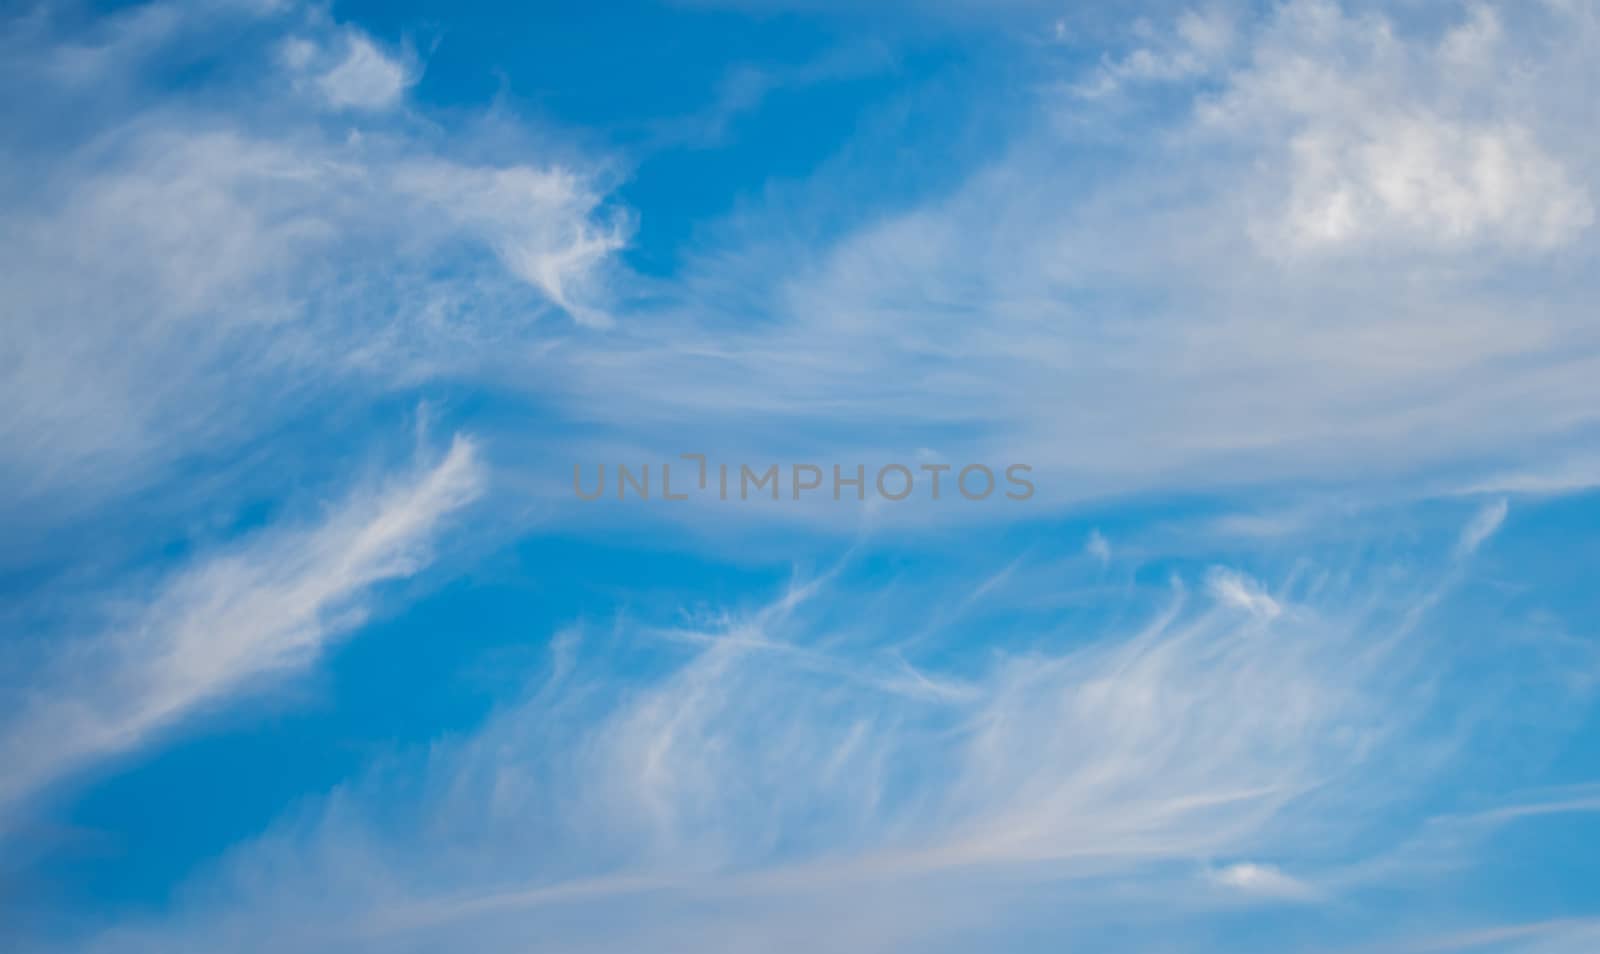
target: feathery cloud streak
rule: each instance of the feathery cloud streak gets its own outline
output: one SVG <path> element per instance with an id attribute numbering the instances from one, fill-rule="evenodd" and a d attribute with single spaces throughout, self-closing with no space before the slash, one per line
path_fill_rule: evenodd
<path id="1" fill-rule="evenodd" d="M 479 495 L 485 478 L 472 442 L 459 437 L 439 461 L 377 487 L 352 493 L 313 526 L 271 528 L 220 553 L 202 555 L 161 585 L 148 601 L 102 634 L 65 641 L 54 648 L 51 671 L 39 674 L 5 704 L 0 753 L 8 768 L 0 788 L 0 823 L 16 805 L 67 772 L 147 743 L 153 736 L 258 679 L 310 665 L 328 641 L 360 625 L 367 613 L 375 585 L 415 574 L 429 563 L 429 547 L 447 517 Z"/>

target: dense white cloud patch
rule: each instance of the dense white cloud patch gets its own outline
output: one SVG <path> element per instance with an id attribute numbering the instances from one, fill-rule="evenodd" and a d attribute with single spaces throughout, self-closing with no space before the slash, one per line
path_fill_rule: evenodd
<path id="1" fill-rule="evenodd" d="M 1316 892 L 1312 887 L 1285 873 L 1275 866 L 1244 862 L 1239 862 L 1211 872 L 1210 877 L 1219 885 L 1251 895 L 1280 900 L 1310 900 L 1316 897 Z"/>
<path id="2" fill-rule="evenodd" d="M 321 34 L 292 35 L 277 46 L 277 58 L 295 85 L 318 98 L 332 109 L 383 110 L 400 105 L 407 89 L 417 79 L 406 62 L 383 51 L 372 38 L 356 29 L 347 28 L 330 33 L 325 28 Z"/>
<path id="3" fill-rule="evenodd" d="M 1488 241 L 1513 247 L 1542 248 L 1564 245 L 1594 222 L 1589 193 L 1572 182 L 1564 168 L 1536 145 L 1526 130 L 1515 127 L 1475 128 L 1436 121 L 1391 117 L 1361 122 L 1354 130 L 1311 129 L 1296 136 L 1291 145 L 1293 172 L 1282 235 L 1295 247 L 1368 243 L 1393 233 L 1418 244 L 1454 245 Z"/>
<path id="4" fill-rule="evenodd" d="M 316 84 L 332 106 L 365 109 L 382 109 L 397 105 L 409 81 L 406 69 L 400 62 L 387 56 L 366 36 L 356 31 L 348 31 L 345 36 L 343 57 L 339 62 L 316 79 Z"/>
<path id="5" fill-rule="evenodd" d="M 1398 249 L 1458 249 L 1483 246 L 1534 252 L 1567 245 L 1594 222 L 1590 187 L 1543 143 L 1539 106 L 1517 98 L 1516 88 L 1529 80 L 1515 72 L 1531 68 L 1507 38 L 1495 7 L 1468 7 L 1467 18 L 1435 40 L 1399 37 L 1393 24 L 1381 17 L 1348 15 L 1332 2 L 1302 2 L 1286 5 L 1243 63 L 1226 74 L 1223 93 L 1201 104 L 1203 126 L 1257 139 L 1271 160 L 1272 186 L 1283 190 L 1270 217 L 1256 222 L 1257 238 L 1266 249 L 1300 253 L 1347 247 L 1367 254 Z M 1594 41 L 1581 33 L 1564 41 L 1577 46 Z M 1574 15 L 1578 31 L 1593 29 Z"/>

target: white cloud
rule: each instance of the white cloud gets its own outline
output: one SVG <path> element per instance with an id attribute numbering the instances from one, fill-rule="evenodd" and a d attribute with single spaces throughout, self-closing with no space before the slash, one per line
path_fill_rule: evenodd
<path id="1" fill-rule="evenodd" d="M 1499 924 L 1429 937 L 1418 938 L 1411 942 L 1394 945 L 1392 949 L 1398 954 L 1519 954 L 1589 954 L 1600 941 L 1600 922 L 1592 918 L 1574 917 L 1532 922 Z"/>
<path id="2" fill-rule="evenodd" d="M 1370 566 L 1345 586 L 1301 585 L 1276 617 L 1241 628 L 1235 608 L 1171 603 L 1137 629 L 1053 639 L 985 624 L 949 632 L 934 656 L 982 643 L 961 667 L 971 691 L 937 695 L 906 692 L 889 649 L 904 609 L 938 603 L 919 593 L 853 592 L 847 578 L 794 588 L 754 614 L 706 614 L 666 631 L 623 623 L 618 633 L 562 637 L 546 679 L 470 737 L 435 746 L 408 767 L 389 765 L 203 875 L 212 887 L 174 920 L 120 927 L 85 950 L 321 949 L 403 949 L 448 943 L 488 952 L 540 946 L 572 951 L 793 949 L 816 938 L 796 925 L 821 917 L 836 950 L 924 950 L 944 936 L 993 950 L 998 906 L 1067 940 L 1135 910 L 1139 924 L 1170 924 L 1118 891 L 1142 883 L 1168 908 L 1197 860 L 1265 856 L 1312 868 L 1402 812 L 1431 746 L 1453 751 L 1462 722 L 1439 718 L 1417 681 L 1448 678 L 1437 650 L 1453 644 L 1417 625 L 1452 572 L 1445 560 L 1437 578 L 1392 591 L 1393 567 Z M 1323 889 L 1265 862 L 1238 862 L 1210 871 L 1211 884 L 1256 900 L 1315 900 Z M 1185 904 L 1236 903 L 1212 891 Z M 948 585 L 928 582 L 958 604 Z"/>
<path id="3" fill-rule="evenodd" d="M 1102 565 L 1108 565 L 1111 559 L 1111 549 L 1108 539 L 1097 529 L 1093 529 L 1090 534 L 1085 544 L 1085 552 Z"/>
<path id="4" fill-rule="evenodd" d="M 617 216 L 602 221 L 595 214 L 603 199 L 583 177 L 563 168 L 533 169 L 525 167 L 487 169 L 419 162 L 406 165 L 395 176 L 397 192 L 429 201 L 441 216 L 482 237 L 512 274 L 533 285 L 582 324 L 600 327 L 611 325 L 611 319 L 603 310 L 590 304 L 601 266 L 627 242 L 627 219 Z"/>
<path id="5" fill-rule="evenodd" d="M 1336 5 L 1312 0 L 1287 5 L 1256 45 L 1248 63 L 1228 74 L 1223 92 L 1204 104 L 1200 115 L 1206 125 L 1257 139 L 1268 157 L 1269 188 L 1283 188 L 1278 207 L 1257 224 L 1259 240 L 1269 252 L 1311 253 L 1340 247 L 1370 254 L 1381 250 L 1491 247 L 1535 252 L 1570 244 L 1593 223 L 1594 211 L 1588 188 L 1540 142 L 1522 103 L 1497 109 L 1504 97 L 1505 69 L 1514 58 L 1493 8 L 1481 5 L 1436 43 L 1400 39 L 1386 19 L 1346 15 Z"/>
<path id="6" fill-rule="evenodd" d="M 1504 498 L 1490 502 L 1482 507 L 1463 531 L 1459 540 L 1457 550 L 1458 554 L 1465 556 L 1476 552 L 1480 546 L 1497 532 L 1503 523 L 1508 513 L 1508 503 Z"/>
<path id="7" fill-rule="evenodd" d="M 354 492 L 312 526 L 270 528 L 225 551 L 199 556 L 104 633 L 56 647 L 53 666 L 38 674 L 6 712 L 0 755 L 8 767 L 0 786 L 0 823 L 7 811 L 62 775 L 104 757 L 134 749 L 203 707 L 254 680 L 309 665 L 328 641 L 362 623 L 375 584 L 414 575 L 429 563 L 429 546 L 445 518 L 478 495 L 483 477 L 472 442 L 458 438 L 440 461 L 382 486 Z"/>
<path id="8" fill-rule="evenodd" d="M 1590 452 L 1580 452 L 1569 458 L 1557 458 L 1528 469 L 1511 469 L 1483 477 L 1454 489 L 1457 493 L 1471 495 L 1507 493 L 1537 495 L 1556 495 L 1580 493 L 1600 486 L 1600 461 Z"/>
<path id="9" fill-rule="evenodd" d="M 1209 876 L 1217 884 L 1253 896 L 1275 900 L 1303 901 L 1315 899 L 1318 895 L 1314 888 L 1270 865 L 1246 862 L 1240 862 L 1212 871 Z"/>
<path id="10" fill-rule="evenodd" d="M 1207 586 L 1214 598 L 1224 605 L 1244 610 L 1250 614 L 1270 619 L 1282 612 L 1281 606 L 1254 580 L 1247 576 L 1225 568 L 1216 568 L 1207 576 Z"/>
<path id="11" fill-rule="evenodd" d="M 1419 245 L 1465 245 L 1483 241 L 1537 250 L 1566 244 L 1594 222 L 1590 196 L 1521 128 L 1477 128 L 1440 121 L 1399 116 L 1365 121 L 1353 132 L 1314 127 L 1296 136 L 1291 145 L 1293 173 L 1283 228 L 1291 245 L 1298 247 L 1360 243 L 1364 248 L 1393 234 Z"/>
<path id="12" fill-rule="evenodd" d="M 1155 46 L 1140 46 L 1125 55 L 1103 63 L 1090 79 L 1073 87 L 1077 94 L 1091 98 L 1106 96 L 1123 90 L 1127 85 L 1188 80 L 1212 73 L 1224 64 L 1238 38 L 1236 25 L 1228 12 L 1219 7 L 1202 10 L 1188 10 L 1179 15 L 1170 34 L 1159 36 Z M 1059 37 L 1066 26 L 1058 22 L 1056 29 Z"/>
<path id="13" fill-rule="evenodd" d="M 863 223 L 821 253 L 679 289 L 680 306 L 614 323 L 606 273 L 628 232 L 592 169 L 544 155 L 490 162 L 383 120 L 413 77 L 359 34 L 314 32 L 279 47 L 280 63 L 346 113 L 337 136 L 284 100 L 252 112 L 253 85 L 225 112 L 198 103 L 145 111 L 70 148 L 9 220 L 0 247 L 14 265 L 1 291 L 26 320 L 6 324 L 0 342 L 20 359 L 0 387 L 6 472 L 22 484 L 137 479 L 139 467 L 270 428 L 233 410 L 372 381 L 373 389 L 504 361 L 527 386 L 615 429 L 619 443 L 695 439 L 786 452 L 811 439 L 824 458 L 883 448 L 885 432 L 953 459 L 1026 460 L 1043 472 L 1041 505 L 1144 490 L 1387 478 L 1474 457 L 1514 458 L 1596 422 L 1593 279 L 1561 257 L 1585 249 L 1593 149 L 1558 96 L 1592 74 L 1592 33 L 1528 37 L 1478 16 L 1434 42 L 1324 3 L 1283 5 L 1266 31 L 1222 32 L 1198 18 L 1111 70 L 1131 97 L 1141 81 L 1205 81 L 1218 94 L 1172 128 L 1129 127 L 1137 143 L 1101 170 L 1045 120 L 947 195 Z M 1309 883 L 1257 862 L 1222 868 L 1217 885 L 1268 895 L 1320 880 L 1303 829 L 1358 831 L 1365 811 L 1392 798 L 1418 732 L 1416 621 L 1435 603 L 1434 589 L 1334 593 L 1335 586 L 1268 586 L 1234 569 L 1205 576 L 1205 599 L 1177 604 L 1141 631 L 1086 634 L 1077 619 L 969 631 L 959 676 L 937 652 L 915 661 L 878 621 L 939 600 L 853 600 L 826 587 L 790 594 L 765 612 L 659 633 L 677 658 L 579 659 L 471 737 L 437 746 L 403 798 L 376 774 L 240 854 L 173 922 L 111 932 L 103 947 L 171 950 L 393 949 L 395 936 L 438 947 L 654 950 L 773 949 L 800 923 L 827 929 L 831 949 L 918 948 L 930 927 L 988 925 L 1008 874 L 1083 899 L 1103 877 L 1162 875 L 1216 858 L 1279 857 Z M 480 487 L 468 444 L 387 493 L 356 494 L 322 524 L 268 533 L 180 574 L 122 629 L 88 644 L 89 670 L 63 674 L 0 741 L 12 801 L 96 758 L 136 746 L 233 689 L 303 664 L 361 618 L 374 584 L 420 570 L 440 521 Z M 598 909 L 599 938 L 526 910 L 567 912 L 635 897 L 666 898 L 665 909 Z M 611 336 L 529 334 L 544 302 Z M 1502 502 L 1458 535 L 1458 558 L 1476 551 L 1506 515 Z M 1504 94 L 1474 100 L 1479 74 L 1506 78 Z M 1096 533 L 1085 551 L 1104 562 L 1110 546 Z"/>
<path id="14" fill-rule="evenodd" d="M 28 507 L 50 498 L 88 499 L 138 489 L 178 457 L 201 446 L 214 454 L 329 395 L 380 392 L 446 371 L 497 362 L 550 330 L 539 322 L 561 309 L 585 324 L 603 321 L 609 294 L 606 267 L 624 240 L 626 217 L 605 212 L 597 168 L 574 155 L 511 150 L 488 133 L 444 142 L 377 114 L 349 118 L 360 136 L 327 127 L 313 104 L 282 88 L 280 75 L 250 73 L 251 57 L 241 55 L 238 84 L 167 99 L 140 98 L 146 60 L 121 53 L 96 69 L 89 90 L 40 84 L 34 108 L 57 102 L 66 113 L 86 92 L 126 98 L 110 117 L 88 112 L 81 126 L 53 130 L 47 152 L 21 147 L 26 124 L 10 128 L 20 148 L 6 151 L 0 170 L 8 181 L 32 183 L 27 192 L 8 190 L 0 252 L 9 264 L 0 285 L 13 317 L 0 328 L 0 347 L 13 357 L 0 388 L 8 413 L 0 423 L 0 471 Z M 350 43 L 351 63 L 384 73 L 370 42 L 311 11 L 253 26 L 278 53 L 273 65 L 321 76 L 327 51 Z M 9 75 L 37 77 L 70 42 L 42 26 L 5 64 Z M 202 26 L 222 11 L 174 8 L 168 33 L 183 38 L 192 57 L 209 50 Z M 385 84 L 363 87 L 341 74 L 339 95 L 376 106 Z"/>
<path id="15" fill-rule="evenodd" d="M 761 242 L 785 221 L 752 214 L 702 276 L 689 275 L 680 305 L 660 310 L 594 349 L 576 341 L 547 352 L 542 368 L 576 410 L 614 425 L 606 440 L 663 457 L 710 431 L 745 458 L 876 459 L 936 443 L 947 458 L 1022 460 L 1036 468 L 1039 508 L 1155 489 L 1194 490 L 1401 479 L 1418 484 L 1469 468 L 1503 470 L 1582 447 L 1600 422 L 1600 334 L 1590 316 L 1596 277 L 1576 265 L 1596 241 L 1585 212 L 1596 171 L 1593 134 L 1570 92 L 1594 81 L 1596 36 L 1583 16 L 1554 12 L 1498 23 L 1460 7 L 1446 29 L 1299 0 L 1241 28 L 1200 81 L 1179 86 L 1179 116 L 1069 97 L 1044 99 L 1049 115 L 948 191 L 861 219 L 820 252 Z M 881 519 L 930 519 L 927 510 L 883 508 Z M 820 436 L 796 450 L 792 433 Z M 885 435 L 916 434 L 898 448 Z"/>
<path id="16" fill-rule="evenodd" d="M 347 30 L 343 39 L 344 50 L 342 60 L 318 77 L 315 83 L 330 105 L 335 107 L 373 110 L 386 109 L 397 105 L 406 89 L 413 81 L 402 63 L 381 51 L 369 37 L 359 31 Z"/>

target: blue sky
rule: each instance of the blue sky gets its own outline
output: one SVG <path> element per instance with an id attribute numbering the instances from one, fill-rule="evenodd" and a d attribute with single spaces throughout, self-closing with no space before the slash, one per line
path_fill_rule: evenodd
<path id="1" fill-rule="evenodd" d="M 1458 4 L 1308 0 L 1117 4 L 716 0 L 612 4 L 25 1 L 0 11 L 0 634 L 0 933 L 7 951 L 805 951 L 1456 952 L 1587 954 L 1600 946 L 1600 587 L 1600 325 L 1594 321 L 1600 8 L 1588 0 Z M 780 488 L 719 497 L 716 472 L 776 466 Z M 653 474 L 651 500 L 616 494 L 619 465 Z M 987 467 L 998 489 L 978 501 L 957 480 Z M 602 500 L 574 493 L 606 467 Z"/>

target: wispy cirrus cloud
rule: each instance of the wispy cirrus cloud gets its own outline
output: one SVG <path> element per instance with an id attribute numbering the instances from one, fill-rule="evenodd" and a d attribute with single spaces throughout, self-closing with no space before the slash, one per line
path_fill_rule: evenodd
<path id="1" fill-rule="evenodd" d="M 1262 10 L 1153 6 L 1105 58 L 1053 60 L 1060 47 L 1029 46 L 1041 84 L 1018 96 L 985 162 L 907 200 L 904 153 L 863 175 L 852 143 L 799 194 L 864 199 L 845 227 L 793 238 L 794 194 L 748 210 L 639 304 L 617 260 L 633 228 L 608 164 L 500 112 L 439 120 L 410 99 L 428 65 L 410 48 L 298 3 L 153 4 L 106 16 L 41 4 L 0 41 L 0 79 L 39 81 L 37 99 L 4 103 L 0 293 L 24 320 L 4 324 L 0 476 L 21 489 L 0 520 L 66 496 L 88 511 L 155 481 L 234 529 L 241 469 L 343 465 L 356 448 L 296 454 L 324 415 L 366 440 L 367 414 L 421 382 L 445 382 L 483 403 L 493 438 L 527 439 L 514 481 L 568 498 L 570 463 L 719 448 L 751 461 L 946 460 L 1034 464 L 1040 499 L 1005 516 L 1022 537 L 1031 519 L 1103 497 L 1251 492 L 1220 520 L 1096 512 L 1096 529 L 1035 524 L 1036 548 L 990 530 L 995 511 L 835 508 L 822 532 L 965 518 L 956 571 L 929 544 L 893 582 L 847 565 L 770 598 L 657 618 L 572 626 L 553 641 L 548 667 L 479 728 L 373 767 L 198 873 L 170 906 L 69 938 L 82 950 L 1004 950 L 1063 940 L 1091 948 L 1204 950 L 1207 917 L 1261 905 L 1317 925 L 1326 904 L 1481 863 L 1490 849 L 1470 835 L 1525 817 L 1587 811 L 1587 796 L 1536 808 L 1504 799 L 1507 741 L 1554 735 L 1593 688 L 1593 653 L 1532 596 L 1535 570 L 1496 564 L 1492 584 L 1463 595 L 1526 488 L 1583 486 L 1583 463 L 1600 401 L 1592 311 L 1596 150 L 1582 94 L 1595 80 L 1595 20 L 1584 4 L 1450 6 L 1415 17 L 1365 4 L 1291 0 Z M 135 751 L 281 674 L 302 670 L 382 603 L 384 585 L 424 571 L 450 520 L 488 490 L 477 446 L 466 440 L 309 518 L 208 545 L 157 584 L 93 592 L 129 598 L 114 622 L 42 651 L 0 703 L 0 828 L 94 766 Z M 873 44 L 799 68 L 737 71 L 710 108 L 661 137 L 716 149 L 744 116 L 833 76 L 882 64 Z M 1364 518 L 1442 485 L 1495 495 L 1443 531 L 1428 521 L 1459 498 Z M 1466 765 L 1493 776 L 1465 809 L 1429 783 Z M 1582 944 L 1586 923 L 1539 923 L 1489 940 Z M 154 550 L 188 542 L 179 515 L 135 513 Z M 773 508 L 719 514 L 740 546 Z M 295 479 L 270 477 L 271 503 L 303 514 Z M 167 84 L 170 69 L 204 78 L 194 90 Z M 1329 564 L 1309 541 L 1350 545 Z"/>
<path id="2" fill-rule="evenodd" d="M 153 4 L 98 18 L 50 3 L 8 17 L 5 76 L 33 95 L 12 105 L 6 135 L 16 146 L 0 165 L 0 199 L 6 210 L 0 250 L 9 263 L 0 286 L 12 313 L 0 336 L 10 360 L 0 398 L 11 410 L 0 427 L 0 468 L 26 501 L 109 493 L 105 474 L 117 473 L 118 493 L 134 489 L 180 457 L 235 446 L 314 405 L 354 394 L 374 397 L 445 371 L 504 359 L 507 347 L 533 347 L 553 326 L 605 323 L 610 291 L 599 277 L 627 237 L 628 217 L 608 209 L 605 167 L 551 141 L 532 149 L 514 123 L 480 122 L 481 135 L 441 138 L 407 106 L 404 94 L 417 75 L 414 63 L 316 7 L 290 3 L 256 9 L 245 5 Z M 213 67 L 209 81 L 181 94 L 161 85 L 173 58 Z"/>
<path id="3" fill-rule="evenodd" d="M 1496 925 L 1415 940 L 1351 950 L 1350 954 L 1363 950 L 1391 954 L 1537 954 L 1581 954 L 1592 949 L 1600 937 L 1600 922 L 1586 918 L 1569 918 L 1543 921 Z"/>
<path id="4" fill-rule="evenodd" d="M 459 437 L 442 457 L 376 486 L 355 491 L 308 526 L 275 526 L 215 552 L 200 554 L 145 596 L 121 594 L 126 609 L 111 612 L 104 632 L 82 635 L 60 634 L 47 649 L 43 669 L 0 698 L 0 756 L 9 766 L 0 787 L 0 838 L 6 822 L 28 799 L 68 773 L 147 744 L 155 736 L 258 681 L 311 665 L 329 641 L 357 627 L 367 615 L 376 585 L 414 575 L 428 565 L 430 548 L 448 518 L 480 494 L 485 476 L 472 441 Z"/>
<path id="5" fill-rule="evenodd" d="M 1448 629 L 1430 620 L 1448 600 L 1465 560 L 1442 534 L 1428 572 L 1396 587 L 1391 566 L 1368 566 L 1355 578 L 1311 573 L 1273 589 L 1282 612 L 1267 615 L 1213 590 L 1173 590 L 1136 625 L 1103 633 L 1061 628 L 1042 612 L 1028 628 L 1007 630 L 980 615 L 913 649 L 900 646 L 881 592 L 853 591 L 847 572 L 793 588 L 751 613 L 700 612 L 664 629 L 621 621 L 614 635 L 586 628 L 558 636 L 542 680 L 477 731 L 374 774 L 235 853 L 173 919 L 116 928 L 88 950 L 420 949 L 446 942 L 488 951 L 544 947 L 581 951 L 807 949 L 821 937 L 840 950 L 892 950 L 1003 945 L 1008 927 L 992 918 L 999 905 L 1054 937 L 1086 938 L 1135 908 L 1153 946 L 1175 928 L 1139 905 L 1154 898 L 1193 917 L 1213 904 L 1313 902 L 1350 886 L 1344 872 L 1390 824 L 1405 824 L 1410 796 L 1449 763 L 1418 753 L 1455 751 L 1474 725 L 1443 696 L 1416 688 L 1460 677 L 1438 668 Z M 1012 608 L 1020 581 L 981 585 L 975 599 Z M 903 677 L 912 664 L 925 683 L 960 680 L 961 693 L 922 693 Z M 1520 679 L 1548 677 L 1506 646 Z M 618 681 L 618 668 L 648 677 Z"/>
<path id="6" fill-rule="evenodd" d="M 1453 5 L 1429 17 L 1405 18 L 1357 5 L 1298 0 L 1224 30 L 1205 15 L 1148 21 L 1147 43 L 1200 44 L 1215 54 L 1171 75 L 1161 70 L 1091 103 L 1067 87 L 1040 93 L 1027 124 L 957 186 L 862 218 L 829 242 L 780 257 L 706 255 L 717 275 L 683 280 L 693 299 L 624 328 L 598 348 L 567 341 L 542 354 L 546 376 L 577 415 L 609 426 L 608 438 L 648 446 L 710 432 L 751 459 L 913 453 L 936 443 L 947 455 L 1025 460 L 1042 471 L 1040 506 L 1157 489 L 1221 489 L 1305 481 L 1360 482 L 1476 473 L 1564 460 L 1594 431 L 1592 277 L 1576 265 L 1593 249 L 1594 139 L 1570 91 L 1591 87 L 1597 32 L 1583 5 L 1550 5 L 1523 17 L 1492 5 Z M 800 450 L 770 446 L 774 418 L 803 436 Z M 739 240 L 760 243 L 753 225 Z"/>

